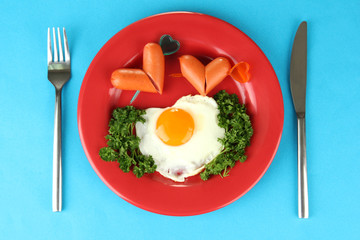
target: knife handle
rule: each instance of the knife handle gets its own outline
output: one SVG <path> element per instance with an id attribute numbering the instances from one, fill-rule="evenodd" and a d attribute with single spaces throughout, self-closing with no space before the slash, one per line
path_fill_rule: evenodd
<path id="1" fill-rule="evenodd" d="M 297 118 L 298 128 L 298 214 L 299 218 L 307 218 L 309 217 L 308 194 L 307 171 L 306 154 L 306 145 L 305 122 L 305 116 L 302 116 Z"/>

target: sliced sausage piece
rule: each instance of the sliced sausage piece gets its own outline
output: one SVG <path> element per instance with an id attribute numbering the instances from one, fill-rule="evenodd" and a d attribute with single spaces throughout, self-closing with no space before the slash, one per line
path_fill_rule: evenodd
<path id="1" fill-rule="evenodd" d="M 193 86 L 201 95 L 205 96 L 205 66 L 196 58 L 190 55 L 184 55 L 179 58 L 181 71 L 182 74 Z"/>
<path id="2" fill-rule="evenodd" d="M 230 71 L 230 76 L 235 80 L 241 82 L 239 83 L 244 83 L 249 81 L 251 76 L 249 71 L 250 67 L 250 65 L 246 62 L 244 62 L 242 61 L 233 66 Z"/>
<path id="3" fill-rule="evenodd" d="M 126 90 L 138 90 L 146 92 L 158 93 L 156 89 L 147 75 L 144 71 L 140 69 L 135 69 L 123 68 L 121 69 L 115 70 L 112 74 L 111 78 L 111 82 L 114 87 L 119 89 Z"/>
<path id="4" fill-rule="evenodd" d="M 210 62 L 205 68 L 206 89 L 206 94 L 207 94 L 225 79 L 229 73 L 230 69 L 231 69 L 231 65 L 228 59 L 223 57 L 218 57 Z"/>
<path id="5" fill-rule="evenodd" d="M 150 78 L 152 82 L 152 83 L 159 93 L 162 94 L 164 84 L 165 64 L 165 59 L 161 48 L 159 44 L 155 43 L 149 43 L 144 46 L 143 55 L 143 69 L 145 72 Z"/>

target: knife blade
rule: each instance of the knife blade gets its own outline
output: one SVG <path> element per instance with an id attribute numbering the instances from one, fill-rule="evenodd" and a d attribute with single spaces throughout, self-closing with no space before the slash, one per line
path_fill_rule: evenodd
<path id="1" fill-rule="evenodd" d="M 298 214 L 299 218 L 308 218 L 309 214 L 308 197 L 307 167 L 306 154 L 306 145 L 305 122 L 306 89 L 307 69 L 307 22 L 305 21 L 300 24 L 296 33 L 292 49 L 290 67 L 290 87 L 295 111 L 297 116 L 298 138 Z"/>

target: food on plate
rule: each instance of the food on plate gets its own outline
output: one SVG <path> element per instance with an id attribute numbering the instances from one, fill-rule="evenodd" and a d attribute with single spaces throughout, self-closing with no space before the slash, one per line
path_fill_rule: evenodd
<path id="1" fill-rule="evenodd" d="M 164 85 L 165 61 L 164 54 L 171 54 L 176 52 L 180 45 L 177 41 L 172 39 L 169 35 L 163 35 L 160 41 L 160 45 L 156 43 L 149 43 L 144 46 L 143 53 L 143 69 L 121 68 L 114 71 L 111 76 L 111 83 L 116 88 L 124 90 L 135 90 L 137 91 L 131 102 L 133 102 L 140 91 L 162 94 Z M 245 62 L 240 62 L 231 67 L 231 64 L 227 58 L 223 57 L 217 57 L 205 66 L 195 57 L 191 55 L 182 55 L 179 59 L 181 72 L 181 76 L 186 78 L 201 95 L 205 96 L 219 84 L 229 75 L 234 79 L 242 83 L 248 82 L 250 78 L 249 69 L 249 64 Z M 171 43 L 171 52 L 163 52 L 162 48 L 170 50 L 169 49 Z M 171 76 L 179 76 L 176 74 L 171 74 Z M 174 44 L 175 48 L 172 49 Z"/>
<path id="2" fill-rule="evenodd" d="M 109 124 L 109 133 L 106 137 L 108 146 L 100 149 L 99 154 L 104 161 L 117 161 L 121 170 L 125 172 L 132 170 L 137 177 L 141 177 L 146 173 L 152 173 L 156 170 L 156 166 L 151 156 L 142 155 L 139 150 L 139 144 L 140 140 L 137 136 L 133 135 L 134 128 L 136 122 L 144 122 L 145 120 L 142 116 L 146 112 L 143 110 L 137 109 L 132 106 L 127 106 L 123 108 L 116 108 L 113 112 Z"/>
<path id="3" fill-rule="evenodd" d="M 139 69 L 135 69 L 121 68 L 123 69 L 118 69 L 113 72 L 111 78 L 111 82 L 113 86 L 119 89 L 126 90 L 138 90 L 142 91 L 147 92 L 157 93 L 157 89 L 154 86 L 148 76 L 143 70 Z"/>
<path id="4" fill-rule="evenodd" d="M 231 68 L 230 62 L 225 57 L 219 57 L 213 60 L 205 66 L 196 58 L 190 55 L 182 55 L 179 59 L 182 76 L 186 78 L 194 87 L 200 94 L 204 96 L 206 95 L 223 80 L 227 77 Z"/>
<path id="5" fill-rule="evenodd" d="M 152 81 L 152 82 L 154 86 L 160 94 L 162 94 L 164 83 L 165 61 L 165 60 L 162 49 L 160 45 L 155 43 L 149 43 L 145 45 L 143 52 L 143 69 Z"/>
<path id="6" fill-rule="evenodd" d="M 230 71 L 230 76 L 234 79 L 242 83 L 248 82 L 250 79 L 250 72 L 249 74 L 250 65 L 246 62 L 244 62 L 242 61 L 233 66 Z"/>
<path id="7" fill-rule="evenodd" d="M 116 70 L 112 73 L 111 80 L 112 85 L 116 88 L 126 90 L 138 90 L 146 92 L 157 92 L 162 94 L 163 90 L 164 83 L 165 61 L 163 53 L 159 44 L 155 43 L 149 43 L 144 46 L 143 53 L 143 70 L 141 69 L 121 68 Z"/>
<path id="8" fill-rule="evenodd" d="M 205 94 L 205 66 L 196 58 L 190 55 L 184 55 L 179 58 L 181 72 L 183 77 L 186 78 L 199 93 L 204 96 Z"/>
<path id="9" fill-rule="evenodd" d="M 234 167 L 236 161 L 244 162 L 247 157 L 245 154 L 245 148 L 250 145 L 250 140 L 253 134 L 253 130 L 249 115 L 247 115 L 245 105 L 239 103 L 238 95 L 234 94 L 229 94 L 224 90 L 220 90 L 214 97 L 214 98 L 218 105 L 219 110 L 218 121 L 219 126 L 225 129 L 225 137 L 219 140 L 224 147 L 220 154 L 216 156 L 216 158 L 205 166 L 205 170 L 200 175 L 203 180 L 207 180 L 210 176 L 219 174 L 223 177 L 228 175 L 229 168 Z"/>
<path id="10" fill-rule="evenodd" d="M 222 89 L 213 98 L 199 95 L 182 97 L 172 106 L 164 108 L 149 108 L 145 110 L 140 110 L 130 106 L 115 109 L 109 124 L 109 133 L 106 137 L 108 146 L 100 149 L 99 156 L 106 161 L 119 161 L 119 167 L 125 172 L 132 170 L 137 177 L 141 177 L 145 173 L 152 173 L 156 170 L 163 176 L 182 183 L 188 177 L 200 173 L 201 179 L 206 180 L 212 175 L 227 176 L 230 168 L 234 166 L 236 161 L 242 162 L 246 160 L 245 149 L 250 143 L 250 139 L 253 133 L 251 122 L 244 105 L 240 104 L 236 94 L 231 95 Z"/>
<path id="11" fill-rule="evenodd" d="M 139 147 L 142 154 L 152 156 L 157 166 L 157 171 L 164 176 L 178 182 L 184 182 L 186 177 L 192 176 L 198 174 L 204 167 L 208 163 L 220 153 L 223 147 L 217 139 L 225 137 L 225 129 L 221 128 L 217 123 L 217 116 L 219 112 L 217 104 L 213 98 L 199 95 L 192 96 L 188 95 L 181 98 L 171 107 L 163 108 L 148 108 L 143 116 L 146 122 L 136 122 L 136 134 L 140 139 Z"/>
<path id="12" fill-rule="evenodd" d="M 205 70 L 205 80 L 206 78 L 205 94 L 209 94 L 208 93 L 225 79 L 229 73 L 230 68 L 231 70 L 231 65 L 227 58 L 222 57 L 218 57 L 206 65 Z"/>
<path id="13" fill-rule="evenodd" d="M 162 49 L 164 55 L 170 55 L 176 53 L 180 48 L 180 42 L 174 39 L 169 35 L 167 34 L 163 34 L 165 35 L 162 35 L 159 41 L 159 43 Z"/>
<path id="14" fill-rule="evenodd" d="M 204 96 L 208 94 L 229 75 L 234 79 L 242 83 L 249 81 L 250 77 L 249 69 L 250 65 L 245 62 L 240 62 L 236 64 L 232 67 L 228 59 L 224 57 L 218 57 L 213 60 L 205 66 L 195 57 L 190 55 L 184 55 L 179 58 L 181 73 L 181 75 L 173 74 L 170 76 L 177 77 L 181 76 L 187 79 L 200 94 Z"/>

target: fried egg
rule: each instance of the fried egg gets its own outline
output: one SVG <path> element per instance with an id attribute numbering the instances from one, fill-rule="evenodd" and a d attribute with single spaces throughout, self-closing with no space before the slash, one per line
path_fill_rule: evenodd
<path id="1" fill-rule="evenodd" d="M 157 166 L 157 170 L 160 174 L 177 182 L 183 182 L 187 177 L 195 175 L 202 171 L 205 165 L 214 159 L 222 150 L 222 144 L 217 140 L 224 137 L 225 130 L 218 126 L 217 116 L 219 112 L 216 101 L 212 98 L 205 96 L 197 95 L 193 96 L 189 95 L 181 98 L 171 107 L 163 108 L 148 108 L 143 116 L 146 120 L 144 123 L 136 122 L 136 134 L 140 139 L 139 148 L 142 154 L 152 156 Z"/>

